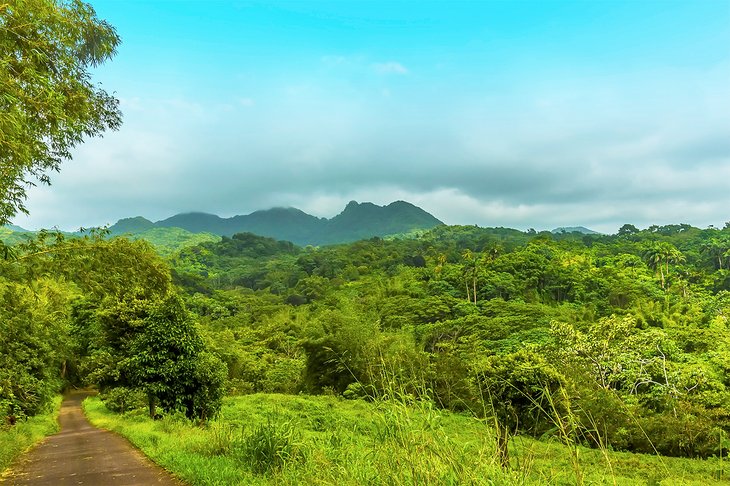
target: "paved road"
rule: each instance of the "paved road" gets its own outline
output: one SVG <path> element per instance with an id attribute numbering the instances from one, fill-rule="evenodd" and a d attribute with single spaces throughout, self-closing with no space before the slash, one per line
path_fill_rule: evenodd
<path id="1" fill-rule="evenodd" d="M 88 396 L 88 392 L 76 391 L 66 396 L 62 404 L 59 420 L 61 428 L 61 432 L 48 438 L 41 444 L 23 456 L 12 466 L 10 474 L 0 480 L 11 485 L 28 485 L 32 486 L 49 485 L 59 486 L 76 485 L 89 485 L 94 486 L 119 485 L 123 486 L 146 485 L 180 486 L 183 484 L 146 458 L 125 439 L 110 432 L 95 428 L 87 421 L 81 409 L 81 402 Z"/>

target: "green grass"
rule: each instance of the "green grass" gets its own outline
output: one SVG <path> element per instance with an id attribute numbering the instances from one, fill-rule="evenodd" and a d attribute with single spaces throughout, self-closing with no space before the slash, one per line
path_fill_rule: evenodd
<path id="1" fill-rule="evenodd" d="M 57 419 L 62 398 L 59 394 L 53 401 L 47 412 L 35 416 L 9 427 L 0 427 L 0 471 L 5 471 L 14 460 L 18 456 L 29 449 L 47 436 L 57 432 L 59 428 Z"/>
<path id="2" fill-rule="evenodd" d="M 193 485 L 261 484 L 265 485 L 296 484 L 343 485 L 517 485 L 576 484 L 575 466 L 568 448 L 558 442 L 516 438 L 511 445 L 513 471 L 502 471 L 496 458 L 492 431 L 485 423 L 470 417 L 436 410 L 425 404 L 405 405 L 397 402 L 375 403 L 348 401 L 326 396 L 299 396 L 258 394 L 227 399 L 219 419 L 201 428 L 178 416 L 170 416 L 158 421 L 149 420 L 143 411 L 132 412 L 122 416 L 109 412 L 96 397 L 83 402 L 87 415 L 95 425 L 118 432 L 127 437 L 155 461 Z M 727 484 L 728 474 L 720 475 L 721 462 L 717 459 L 696 460 L 611 452 L 578 447 L 578 461 L 584 484 L 633 485 L 700 485 Z"/>

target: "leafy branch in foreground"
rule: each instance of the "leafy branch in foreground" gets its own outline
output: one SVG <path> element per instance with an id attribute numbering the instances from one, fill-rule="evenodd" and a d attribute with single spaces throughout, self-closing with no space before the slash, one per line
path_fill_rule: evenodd
<path id="1" fill-rule="evenodd" d="M 62 160 L 71 158 L 71 149 L 88 137 L 100 136 L 107 129 L 115 130 L 121 125 L 121 115 L 116 98 L 91 82 L 89 70 L 114 56 L 120 39 L 113 27 L 99 19 L 91 6 L 78 0 L 61 1 L 47 0 L 10 0 L 0 5 L 0 225 L 6 224 L 18 212 L 26 213 L 26 188 L 36 180 L 46 184 L 50 183 L 49 171 L 59 171 Z"/>

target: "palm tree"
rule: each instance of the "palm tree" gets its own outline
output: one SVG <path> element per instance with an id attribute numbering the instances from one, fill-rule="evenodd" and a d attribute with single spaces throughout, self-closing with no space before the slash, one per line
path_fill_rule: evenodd
<path id="1" fill-rule="evenodd" d="M 660 274 L 662 289 L 666 290 L 666 279 L 669 274 L 669 263 L 677 264 L 686 261 L 684 256 L 673 244 L 666 242 L 655 242 L 644 251 L 644 258 L 647 262 L 648 266 Z"/>
<path id="2" fill-rule="evenodd" d="M 436 258 L 436 265 L 434 269 L 436 279 L 439 279 L 442 273 L 444 267 L 447 261 L 447 257 L 445 254 L 441 253 Z"/>
<path id="3" fill-rule="evenodd" d="M 712 260 L 716 260 L 719 269 L 723 269 L 724 262 L 730 253 L 730 240 L 726 237 L 722 238 L 711 238 L 710 240 L 703 242 L 700 248 L 701 252 L 709 256 Z"/>
<path id="4" fill-rule="evenodd" d="M 483 263 L 488 264 L 494 262 L 499 255 L 503 252 L 503 247 L 499 244 L 491 244 L 485 248 L 482 253 L 483 257 Z"/>

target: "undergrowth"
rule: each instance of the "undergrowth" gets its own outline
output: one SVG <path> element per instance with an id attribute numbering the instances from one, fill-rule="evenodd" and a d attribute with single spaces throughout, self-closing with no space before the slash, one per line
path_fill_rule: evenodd
<path id="1" fill-rule="evenodd" d="M 671 458 L 589 449 L 573 444 L 569 447 L 556 440 L 539 441 L 523 437 L 513 438 L 511 445 L 511 471 L 504 471 L 499 465 L 492 428 L 485 421 L 436 409 L 428 401 L 378 400 L 372 403 L 326 396 L 304 396 L 257 394 L 226 399 L 220 418 L 203 426 L 196 425 L 175 414 L 156 421 L 150 420 L 142 410 L 119 415 L 109 411 L 97 397 L 83 402 L 87 415 L 95 425 L 116 431 L 127 437 L 158 463 L 193 485 L 260 484 L 264 485 L 297 484 L 334 485 L 553 485 L 576 484 L 577 479 L 585 484 L 630 485 L 701 485 L 726 484 L 720 474 L 721 463 L 718 459 L 698 460 Z M 579 462 L 580 476 L 575 475 Z"/>
<path id="2" fill-rule="evenodd" d="M 44 412 L 24 420 L 22 420 L 11 426 L 0 426 L 0 471 L 5 471 L 18 456 L 29 449 L 47 436 L 57 432 L 59 429 L 57 420 L 60 408 L 62 398 L 59 394 L 51 403 Z"/>

